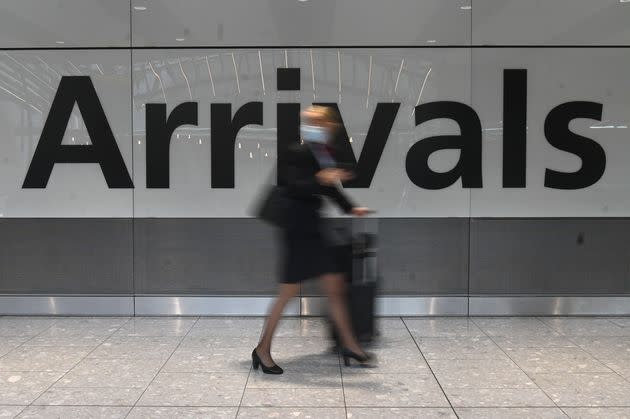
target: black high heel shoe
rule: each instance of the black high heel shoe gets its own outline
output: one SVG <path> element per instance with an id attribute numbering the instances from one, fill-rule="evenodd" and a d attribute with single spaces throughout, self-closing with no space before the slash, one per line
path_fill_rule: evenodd
<path id="1" fill-rule="evenodd" d="M 252 352 L 252 365 L 255 371 L 260 366 L 264 374 L 269 374 L 278 375 L 283 374 L 283 369 L 277 365 L 274 365 L 270 367 L 264 365 L 264 364 L 258 355 L 255 348 Z"/>
<path id="2" fill-rule="evenodd" d="M 360 355 L 349 350 L 350 349 L 342 348 L 342 354 L 344 361 L 345 366 L 350 366 L 350 359 L 353 359 L 358 362 L 363 366 L 368 366 L 375 361 L 375 356 L 371 354 L 367 353 L 364 355 Z"/>

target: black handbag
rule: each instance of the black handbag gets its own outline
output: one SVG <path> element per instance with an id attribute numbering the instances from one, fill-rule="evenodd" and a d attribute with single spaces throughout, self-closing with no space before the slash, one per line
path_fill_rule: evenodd
<path id="1" fill-rule="evenodd" d="M 286 224 L 289 203 L 286 188 L 281 186 L 273 185 L 268 187 L 267 191 L 260 203 L 256 212 L 256 216 L 262 220 L 276 227 L 284 227 Z"/>

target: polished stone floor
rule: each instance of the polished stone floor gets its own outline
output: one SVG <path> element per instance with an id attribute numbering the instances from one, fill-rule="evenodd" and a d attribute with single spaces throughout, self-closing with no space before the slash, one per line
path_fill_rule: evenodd
<path id="1" fill-rule="evenodd" d="M 224 417 L 355 418 L 389 417 L 428 418 L 630 418 L 630 318 L 389 318 L 380 320 L 381 339 L 371 349 L 380 359 L 377 368 L 343 367 L 337 355 L 330 353 L 325 322 L 316 318 L 283 320 L 274 347 L 275 360 L 286 370 L 284 376 L 267 376 L 252 370 L 249 358 L 264 320 L 257 318 L 84 318 L 0 317 L 0 417 L 39 418 L 220 418 Z"/>

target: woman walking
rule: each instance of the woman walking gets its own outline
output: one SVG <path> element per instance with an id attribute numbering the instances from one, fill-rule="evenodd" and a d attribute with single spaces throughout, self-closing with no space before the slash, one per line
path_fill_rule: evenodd
<path id="1" fill-rule="evenodd" d="M 332 112 L 328 107 L 313 106 L 302 112 L 302 125 L 301 130 L 302 144 L 291 150 L 286 182 L 289 206 L 283 233 L 284 261 L 279 293 L 267 318 L 261 340 L 252 353 L 253 369 L 261 367 L 263 372 L 269 374 L 282 374 L 283 370 L 271 358 L 271 348 L 273 335 L 287 303 L 299 293 L 301 281 L 318 277 L 328 298 L 331 316 L 343 346 L 341 353 L 347 366 L 351 358 L 363 364 L 372 361 L 373 357 L 363 351 L 353 333 L 345 298 L 345 279 L 335 265 L 333 252 L 322 231 L 322 221 L 320 213 L 323 195 L 333 199 L 345 212 L 358 216 L 365 216 L 369 209 L 354 206 L 338 187 L 339 183 L 353 177 L 349 171 L 337 168 L 331 143 L 337 128 Z"/>

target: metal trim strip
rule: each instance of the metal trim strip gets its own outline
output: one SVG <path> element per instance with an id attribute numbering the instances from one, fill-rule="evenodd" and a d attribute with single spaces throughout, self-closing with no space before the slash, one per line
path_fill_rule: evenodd
<path id="1" fill-rule="evenodd" d="M 135 296 L 136 316 L 143 316 L 258 316 L 265 316 L 275 297 L 246 297 L 224 296 Z M 291 316 L 296 316 L 300 314 L 299 299 L 289 302 L 284 315 Z"/>
<path id="2" fill-rule="evenodd" d="M 540 315 L 549 316 L 578 316 L 630 315 L 630 296 L 493 296 L 469 296 L 470 316 L 536 316 Z"/>
<path id="3" fill-rule="evenodd" d="M 89 296 L 85 295 L 71 296 L 45 295 L 30 296 L 22 295 L 0 295 L 0 315 L 42 315 L 75 316 L 87 315 L 100 316 L 134 316 L 133 300 L 133 296 Z"/>
<path id="4" fill-rule="evenodd" d="M 174 296 L 170 295 L 136 296 L 53 295 L 0 295 L 0 315 L 117 316 L 265 316 L 274 297 L 200 296 Z M 385 296 L 377 298 L 377 316 L 384 316 L 591 316 L 619 316 L 630 315 L 630 296 L 425 296 L 421 297 Z M 326 314 L 325 297 L 300 297 L 291 302 L 285 312 L 285 316 L 320 316 Z"/>
<path id="5" fill-rule="evenodd" d="M 376 314 L 383 317 L 400 316 L 466 316 L 468 313 L 468 298 L 464 296 L 426 296 L 422 297 L 384 296 L 376 299 Z M 327 314 L 325 297 L 302 297 L 301 310 L 300 315 L 305 316 L 319 316 Z"/>

